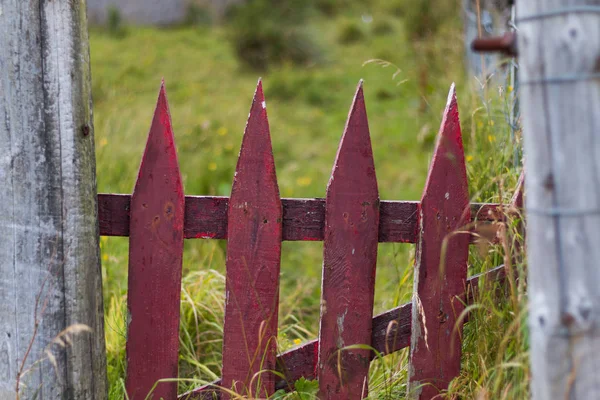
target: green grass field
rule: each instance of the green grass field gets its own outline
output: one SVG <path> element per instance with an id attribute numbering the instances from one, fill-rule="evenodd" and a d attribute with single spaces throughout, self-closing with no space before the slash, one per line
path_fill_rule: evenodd
<path id="1" fill-rule="evenodd" d="M 464 72 L 462 35 L 459 24 L 449 24 L 431 45 L 437 60 L 429 66 L 431 78 L 425 96 L 420 96 L 417 81 L 423 66 L 404 35 L 403 20 L 380 13 L 368 24 L 351 14 L 331 19 L 312 19 L 310 28 L 323 50 L 323 63 L 306 67 L 283 65 L 262 75 L 265 91 L 280 192 L 283 197 L 323 197 L 343 127 L 359 79 L 363 78 L 380 195 L 383 200 L 419 200 L 450 83 L 456 82 L 473 201 L 508 201 L 520 170 L 514 158 L 515 143 L 506 119 L 508 89 L 489 88 L 484 100 Z M 228 42 L 225 28 L 182 27 L 169 29 L 129 28 L 127 35 L 119 39 L 102 30 L 91 30 L 91 47 L 98 186 L 99 192 L 128 193 L 132 192 L 161 79 L 165 80 L 186 195 L 229 195 L 236 159 L 258 74 L 240 67 Z M 509 292 L 511 301 L 500 303 L 491 291 L 483 295 L 465 331 L 463 375 L 452 389 L 464 398 L 521 398 L 528 390 L 526 331 L 523 326 L 524 282 Z M 219 377 L 224 297 L 224 241 L 188 240 L 185 244 L 181 335 L 180 392 Z M 317 336 L 322 255 L 322 243 L 284 243 L 282 257 L 279 346 L 282 350 Z M 125 314 L 127 275 L 127 240 L 123 238 L 101 238 L 105 304 L 106 338 L 109 361 L 110 399 L 123 399 L 125 362 Z M 375 308 L 377 313 L 411 300 L 414 245 L 381 244 L 379 248 Z M 406 355 L 405 351 L 373 363 L 370 398 L 396 398 L 405 392 Z M 509 255 L 514 229 L 509 225 L 507 246 L 480 246 L 473 250 L 472 274 L 500 264 Z M 356 20 L 364 35 L 356 42 L 340 45 L 340 31 L 349 20 Z M 392 29 L 383 32 L 372 28 L 379 19 L 385 19 Z M 384 60 L 393 64 L 386 67 L 368 60 Z"/>

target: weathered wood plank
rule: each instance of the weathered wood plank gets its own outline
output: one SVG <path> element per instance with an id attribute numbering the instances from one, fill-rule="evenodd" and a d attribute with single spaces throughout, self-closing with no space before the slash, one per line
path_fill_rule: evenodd
<path id="1" fill-rule="evenodd" d="M 207 196 L 186 196 L 186 208 L 184 234 L 187 239 L 196 238 L 227 239 L 227 210 L 229 201 L 227 197 Z M 283 241 L 322 241 L 324 233 L 325 199 L 299 199 L 283 198 L 282 202 L 283 208 Z M 380 201 L 379 242 L 415 243 L 417 228 L 417 210 L 420 203 L 412 201 Z M 114 194 L 98 194 L 98 200 L 100 227 L 100 233 L 104 236 L 129 236 L 129 215 L 130 195 Z M 500 220 L 505 207 L 494 203 L 472 203 L 471 208 L 472 219 L 482 222 Z"/>
<path id="2" fill-rule="evenodd" d="M 84 2 L 25 0 L 7 0 L 0 3 L 0 231 L 0 399 L 17 399 L 17 384 L 21 399 L 53 400 L 58 398 L 103 400 L 107 397 L 106 367 L 100 259 L 98 245 L 94 139 L 86 13 Z M 68 327 L 72 335 L 69 346 L 63 347 L 50 343 Z M 49 349 L 57 362 L 54 366 L 45 356 L 44 349 Z"/>
<path id="3" fill-rule="evenodd" d="M 464 308 L 463 304 L 467 273 L 469 234 L 458 233 L 470 220 L 470 211 L 465 161 L 455 91 L 452 85 L 450 92 L 420 207 L 419 223 L 420 233 L 417 245 L 414 278 L 411 349 L 409 369 L 409 397 L 422 400 L 435 398 L 460 372 L 460 365 L 462 324 L 457 328 L 457 319 Z"/>
<path id="4" fill-rule="evenodd" d="M 282 208 L 276 175 L 262 84 L 259 80 L 252 104 L 241 147 L 228 208 L 228 234 L 226 272 L 226 297 L 223 344 L 223 387 L 248 397 L 265 397 L 274 393 L 275 375 L 267 371 L 274 370 L 276 363 L 280 266 L 282 231 Z"/>
<path id="5" fill-rule="evenodd" d="M 184 194 L 178 163 L 164 83 L 160 89 L 156 108 L 131 201 L 128 290 L 127 370 L 126 389 L 130 400 L 144 400 L 158 380 L 178 377 L 178 360 L 181 280 L 183 248 Z M 177 382 L 164 382 L 157 385 L 152 398 L 174 399 L 177 395 Z"/>
<path id="6" fill-rule="evenodd" d="M 600 247 L 597 242 L 600 235 L 600 139 L 600 17 L 598 0 L 516 1 L 520 60 L 519 75 L 527 175 L 525 180 L 526 196 L 529 320 L 531 349 L 532 397 L 537 399 L 556 398 L 575 400 L 600 398 L 600 379 L 596 371 L 600 361 L 600 279 Z M 554 12 L 550 17 L 526 18 Z"/>
<path id="7" fill-rule="evenodd" d="M 373 348 L 384 355 L 389 354 L 407 347 L 410 345 L 412 313 L 412 303 L 408 303 L 373 317 L 372 324 L 372 335 L 371 342 Z M 302 377 L 315 380 L 318 355 L 318 340 L 312 340 L 277 356 L 277 370 L 285 375 L 286 380 L 279 380 L 276 384 L 276 389 L 290 389 L 295 381 Z M 487 272 L 469 278 L 467 286 L 466 302 L 471 305 L 479 290 L 479 283 L 482 278 L 489 284 L 504 285 L 506 279 L 505 266 L 499 266 Z M 220 379 L 211 384 L 193 390 L 179 396 L 180 399 L 213 399 L 213 394 L 219 396 L 219 391 L 214 389 L 220 385 Z M 375 358 L 372 353 L 371 358 Z"/>
<path id="8" fill-rule="evenodd" d="M 369 349 L 345 349 L 349 346 L 358 345 L 370 346 L 379 225 L 379 198 L 363 91 L 361 82 L 358 86 L 339 147 L 327 191 L 326 201 L 324 246 L 319 345 L 318 375 L 320 386 L 319 395 L 320 399 L 360 399 L 366 395 L 368 389 Z"/>

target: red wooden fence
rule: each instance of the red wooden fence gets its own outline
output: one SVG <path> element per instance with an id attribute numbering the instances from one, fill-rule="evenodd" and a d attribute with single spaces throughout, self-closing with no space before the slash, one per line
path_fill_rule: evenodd
<path id="1" fill-rule="evenodd" d="M 179 317 L 183 238 L 227 239 L 226 292 L 222 380 L 179 396 L 183 398 L 229 397 L 221 387 L 249 397 L 265 397 L 280 388 L 293 387 L 293 382 L 301 377 L 320 380 L 320 399 L 359 399 L 366 396 L 368 368 L 374 353 L 359 345 L 367 345 L 386 355 L 411 345 L 409 386 L 416 399 L 432 399 L 460 372 L 460 329 L 455 330 L 457 316 L 472 299 L 480 276 L 467 279 L 467 258 L 473 219 L 486 223 L 502 218 L 503 206 L 496 204 L 469 204 L 469 199 L 457 103 L 452 86 L 422 200 L 417 202 L 379 200 L 362 84 L 358 86 L 339 147 L 325 199 L 280 199 L 263 92 L 260 81 L 254 96 L 234 178 L 231 197 L 184 196 L 164 85 L 161 89 L 133 195 L 98 194 L 100 235 L 130 237 L 126 392 L 131 400 L 144 399 L 159 379 L 177 378 Z M 276 347 L 281 240 L 322 240 L 324 244 L 323 280 L 319 338 L 277 356 Z M 417 243 L 413 302 L 373 317 L 373 304 L 377 247 L 378 242 Z M 160 382 L 153 391 L 153 398 L 177 399 L 177 382 Z M 486 273 L 490 279 L 504 280 L 503 266 Z M 280 371 L 284 379 L 268 371 Z"/>

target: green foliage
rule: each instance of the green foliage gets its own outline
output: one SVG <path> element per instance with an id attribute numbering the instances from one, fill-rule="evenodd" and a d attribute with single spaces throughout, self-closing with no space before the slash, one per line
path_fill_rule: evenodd
<path id="1" fill-rule="evenodd" d="M 277 391 L 270 399 L 277 400 L 313 400 L 318 399 L 319 384 L 317 380 L 308 380 L 303 377 L 294 382 L 294 391 L 290 393 L 286 393 L 283 389 Z"/>
<path id="2" fill-rule="evenodd" d="M 363 0 L 312 0 L 314 6 L 318 11 L 326 16 L 331 17 L 344 13 L 351 11 L 357 4 L 362 4 L 366 2 Z M 308 2 L 312 1 L 308 0 L 306 1 Z"/>
<path id="3" fill-rule="evenodd" d="M 125 28 L 123 23 L 121 14 L 119 10 L 116 6 L 110 6 L 107 11 L 107 30 L 110 35 L 117 38 L 120 38 L 125 36 L 127 32 Z"/>
<path id="4" fill-rule="evenodd" d="M 274 74 L 269 81 L 266 94 L 270 98 L 288 101 L 301 101 L 312 106 L 323 106 L 334 101 L 335 95 L 333 91 L 342 89 L 342 81 L 335 76 L 314 74 L 310 74 L 301 75 L 285 72 L 287 70 L 281 70 Z"/>
<path id="5" fill-rule="evenodd" d="M 390 16 L 399 17 L 403 17 L 406 9 L 413 3 L 413 0 L 380 0 L 377 4 L 378 8 L 382 10 L 386 15 Z"/>
<path id="6" fill-rule="evenodd" d="M 374 22 L 372 27 L 372 31 L 374 35 L 387 35 L 392 33 L 395 31 L 394 26 L 390 21 L 389 19 L 381 18 L 379 19 L 378 19 Z"/>
<path id="7" fill-rule="evenodd" d="M 228 16 L 230 33 L 229 39 L 239 60 L 246 66 L 254 70 L 265 71 L 274 66 L 288 62 L 293 64 L 302 65 L 318 61 L 320 57 L 319 50 L 316 44 L 312 39 L 304 24 L 311 9 L 308 3 L 302 0 L 255 0 L 233 7 Z"/>
<path id="8" fill-rule="evenodd" d="M 342 44 L 352 44 L 363 40 L 366 36 L 361 26 L 354 20 L 348 20 L 339 26 L 338 42 Z"/>
<path id="9" fill-rule="evenodd" d="M 192 26 L 207 26 L 211 25 L 212 21 L 212 16 L 210 10 L 205 6 L 199 4 L 193 3 L 188 3 L 185 18 L 185 24 Z"/>
<path id="10" fill-rule="evenodd" d="M 294 385 L 295 389 L 299 394 L 308 396 L 309 395 L 316 395 L 319 389 L 319 385 L 318 381 L 314 380 L 306 380 L 305 378 L 301 378 L 296 381 Z M 302 395 L 300 399 L 304 400 L 308 398 Z"/>
<path id="11" fill-rule="evenodd" d="M 457 16 L 457 0 L 450 0 L 441 2 L 434 0 L 414 0 L 403 4 L 404 8 L 402 13 L 404 18 L 405 27 L 408 37 L 412 40 L 424 40 L 429 38 L 438 33 L 443 25 L 448 22 L 450 16 Z"/>

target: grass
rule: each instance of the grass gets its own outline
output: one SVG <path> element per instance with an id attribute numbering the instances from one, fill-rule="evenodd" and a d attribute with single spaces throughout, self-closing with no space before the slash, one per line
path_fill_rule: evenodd
<path id="1" fill-rule="evenodd" d="M 439 57 L 424 98 L 420 96 L 419 78 L 421 66 L 403 33 L 403 20 L 373 11 L 371 24 L 385 22 L 387 34 L 374 33 L 359 15 L 346 14 L 330 19 L 312 19 L 310 28 L 326 51 L 324 64 L 300 68 L 289 64 L 278 67 L 263 75 L 278 180 L 282 197 L 323 197 L 337 147 L 358 80 L 363 78 L 379 188 L 381 199 L 419 200 L 450 83 L 456 80 L 466 152 L 472 201 L 508 201 L 519 172 L 511 130 L 506 122 L 508 87 L 501 93 L 490 87 L 484 99 L 463 74 L 461 33 L 457 24 L 449 23 L 430 45 Z M 223 27 L 162 29 L 128 27 L 126 36 L 116 37 L 100 30 L 91 31 L 91 46 L 98 185 L 99 192 L 130 193 L 134 185 L 161 78 L 165 80 L 186 195 L 228 195 L 249 107 L 258 76 L 241 68 L 226 41 L 227 33 Z M 528 389 L 527 348 L 524 318 L 524 280 L 518 280 L 511 288 L 508 301 L 501 301 L 491 288 L 484 291 L 472 313 L 464 334 L 462 374 L 450 389 L 463 398 L 523 398 Z M 185 245 L 182 297 L 180 371 L 181 380 L 180 392 L 219 377 L 223 318 L 225 242 L 219 241 L 188 240 Z M 278 347 L 282 350 L 316 337 L 318 330 L 322 243 L 283 243 Z M 110 399 L 122 399 L 124 394 L 126 313 L 127 238 L 101 238 Z M 412 291 L 412 270 L 414 246 L 399 244 L 379 244 L 375 307 L 376 314 L 410 300 Z M 371 370 L 370 398 L 392 399 L 405 394 L 407 350 L 373 362 Z M 511 259 L 511 246 L 519 236 L 514 223 L 508 225 L 501 245 L 473 247 L 469 273 L 478 273 Z M 340 45 L 338 38 L 350 18 L 365 32 L 360 38 Z M 522 254 L 516 251 L 514 268 L 523 269 Z M 385 60 L 389 64 L 365 63 L 373 59 Z"/>

